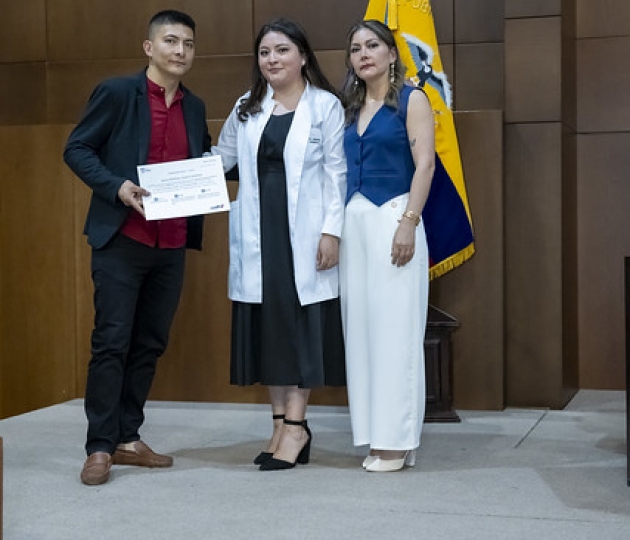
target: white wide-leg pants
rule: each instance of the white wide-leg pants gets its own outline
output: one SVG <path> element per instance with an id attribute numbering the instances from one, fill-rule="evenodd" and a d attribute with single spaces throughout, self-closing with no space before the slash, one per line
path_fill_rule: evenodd
<path id="1" fill-rule="evenodd" d="M 428 302 L 428 253 L 423 223 L 416 228 L 415 255 L 408 264 L 399 268 L 391 264 L 391 252 L 393 237 L 407 202 L 408 194 L 401 195 L 378 207 L 361 195 L 356 193 L 347 205 L 344 226 L 340 246 L 340 278 L 342 319 L 345 339 L 348 395 L 354 444 L 389 450 L 410 450 L 419 446 L 425 407 L 424 340 Z"/>

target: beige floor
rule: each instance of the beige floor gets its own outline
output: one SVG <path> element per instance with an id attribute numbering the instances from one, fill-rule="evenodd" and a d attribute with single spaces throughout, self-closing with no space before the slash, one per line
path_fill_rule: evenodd
<path id="1" fill-rule="evenodd" d="M 173 469 L 157 471 L 115 466 L 110 483 L 90 488 L 82 485 L 77 477 L 84 458 L 82 448 L 85 423 L 80 399 L 0 422 L 0 436 L 4 437 L 4 540 L 139 539 L 143 540 L 270 539 L 518 539 L 627 540 L 630 536 L 630 489 L 626 484 L 625 393 L 582 391 L 564 411 L 511 409 L 501 412 L 458 411 L 463 421 L 458 424 L 426 424 L 418 467 L 389 475 L 365 473 L 359 466 L 365 449 L 351 447 L 349 418 L 345 409 L 318 407 L 310 410 L 309 423 L 315 433 L 311 464 L 282 472 L 261 472 L 249 462 L 262 446 L 270 428 L 267 407 L 211 404 L 150 403 L 143 437 L 154 448 L 176 456 Z"/>

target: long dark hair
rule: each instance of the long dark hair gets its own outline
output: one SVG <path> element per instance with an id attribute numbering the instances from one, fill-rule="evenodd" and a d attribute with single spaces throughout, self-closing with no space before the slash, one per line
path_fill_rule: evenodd
<path id="1" fill-rule="evenodd" d="M 389 89 L 384 100 L 385 104 L 394 108 L 398 107 L 400 91 L 404 84 L 406 69 L 401 60 L 394 36 L 388 26 L 377 20 L 364 20 L 356 23 L 352 26 L 347 35 L 346 46 L 346 64 L 348 71 L 341 91 L 342 99 L 346 112 L 346 122 L 351 123 L 357 116 L 365 101 L 366 93 L 366 83 L 356 75 L 350 61 L 350 54 L 352 42 L 355 34 L 360 30 L 365 29 L 370 31 L 391 50 L 395 51 L 396 59 L 394 63 L 394 79 L 390 84 Z"/>
<path id="2" fill-rule="evenodd" d="M 261 111 L 261 104 L 267 90 L 267 82 L 261 72 L 258 62 L 258 55 L 261 42 L 265 35 L 271 32 L 281 33 L 288 37 L 297 47 L 299 51 L 304 57 L 305 63 L 302 69 L 302 77 L 312 85 L 338 96 L 338 93 L 325 76 L 322 71 L 304 30 L 299 24 L 287 19 L 279 18 L 264 25 L 260 30 L 254 44 L 254 56 L 252 70 L 252 80 L 251 91 L 248 97 L 242 100 L 237 111 L 239 120 L 244 121 L 250 116 Z"/>

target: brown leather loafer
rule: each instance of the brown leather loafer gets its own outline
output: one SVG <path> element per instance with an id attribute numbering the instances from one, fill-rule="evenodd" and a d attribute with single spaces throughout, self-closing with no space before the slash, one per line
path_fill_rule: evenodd
<path id="1" fill-rule="evenodd" d="M 143 442 L 138 440 L 134 444 L 134 450 L 126 450 L 118 447 L 113 455 L 113 463 L 119 465 L 128 465 L 153 468 L 160 467 L 171 467 L 173 463 L 173 457 L 156 453 Z"/>
<path id="2" fill-rule="evenodd" d="M 80 475 L 82 483 L 86 485 L 99 485 L 108 481 L 112 462 L 112 457 L 109 453 L 103 452 L 93 452 L 86 460 Z"/>

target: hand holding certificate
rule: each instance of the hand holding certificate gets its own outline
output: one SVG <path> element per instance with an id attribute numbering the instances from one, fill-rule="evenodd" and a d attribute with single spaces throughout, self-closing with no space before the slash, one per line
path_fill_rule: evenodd
<path id="1" fill-rule="evenodd" d="M 205 156 L 199 158 L 137 166 L 140 186 L 147 190 L 151 194 L 142 200 L 147 221 L 211 213 L 229 210 L 230 206 L 226 183 L 220 156 Z"/>

